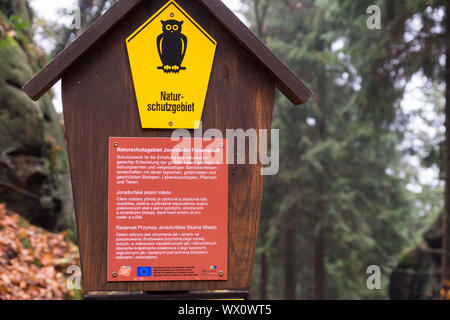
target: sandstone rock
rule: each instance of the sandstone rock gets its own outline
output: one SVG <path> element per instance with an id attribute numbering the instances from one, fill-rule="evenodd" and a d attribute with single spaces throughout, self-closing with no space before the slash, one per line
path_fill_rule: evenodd
<path id="1" fill-rule="evenodd" d="M 0 202 L 5 203 L 9 209 L 17 212 L 34 224 L 52 230 L 59 230 L 74 227 L 68 163 L 63 133 L 61 116 L 54 109 L 50 95 L 46 95 L 37 102 L 30 100 L 20 88 L 42 67 L 45 61 L 42 51 L 32 43 L 29 27 L 16 27 L 13 22 L 19 21 L 21 25 L 30 26 L 31 11 L 26 1 L 7 0 L 0 3 Z"/>

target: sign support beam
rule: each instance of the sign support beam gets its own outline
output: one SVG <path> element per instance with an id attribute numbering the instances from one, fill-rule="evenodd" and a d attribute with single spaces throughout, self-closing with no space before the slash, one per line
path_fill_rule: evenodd
<path id="1" fill-rule="evenodd" d="M 197 292 L 193 291 L 177 292 L 167 291 L 169 292 L 146 292 L 142 294 L 128 294 L 108 295 L 104 294 L 100 295 L 96 294 L 88 294 L 84 296 L 84 300 L 125 300 L 140 301 L 147 300 L 145 301 L 160 300 L 249 300 L 249 291 L 236 291 L 214 292 Z"/>

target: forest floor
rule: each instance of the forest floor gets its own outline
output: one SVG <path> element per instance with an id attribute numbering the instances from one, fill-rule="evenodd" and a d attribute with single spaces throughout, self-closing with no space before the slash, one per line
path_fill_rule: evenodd
<path id="1" fill-rule="evenodd" d="M 70 275 L 66 273 L 68 267 L 72 265 L 79 266 L 79 255 L 77 246 L 70 242 L 66 232 L 55 234 L 32 225 L 17 214 L 8 211 L 4 205 L 0 204 L 0 300 L 49 300 L 76 299 L 80 297 L 80 290 L 69 290 L 66 285 L 67 279 Z"/>

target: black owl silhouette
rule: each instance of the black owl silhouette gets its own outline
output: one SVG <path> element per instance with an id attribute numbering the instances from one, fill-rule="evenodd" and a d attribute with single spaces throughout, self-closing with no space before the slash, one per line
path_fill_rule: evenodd
<path id="1" fill-rule="evenodd" d="M 187 48 L 187 37 L 183 34 L 181 32 L 183 21 L 172 20 L 162 21 L 163 33 L 157 37 L 157 47 L 163 66 L 157 68 L 162 70 L 166 73 L 179 73 L 180 70 L 186 70 L 186 67 L 181 66 L 185 56 Z"/>

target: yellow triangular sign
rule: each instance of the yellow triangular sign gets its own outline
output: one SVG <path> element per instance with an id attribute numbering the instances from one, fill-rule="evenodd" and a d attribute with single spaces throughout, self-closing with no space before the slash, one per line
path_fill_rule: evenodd
<path id="1" fill-rule="evenodd" d="M 167 3 L 132 34 L 127 38 L 126 42 L 141 122 L 143 128 L 176 128 L 197 129 L 202 116 L 207 91 L 216 49 L 217 42 L 186 12 L 173 0 Z"/>

